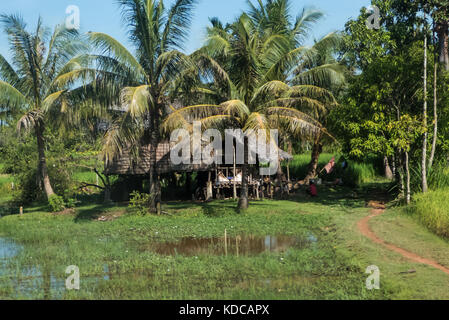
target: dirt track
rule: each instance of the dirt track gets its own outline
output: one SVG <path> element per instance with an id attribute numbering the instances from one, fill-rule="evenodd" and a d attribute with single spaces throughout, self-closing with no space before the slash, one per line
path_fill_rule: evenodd
<path id="1" fill-rule="evenodd" d="M 425 264 L 431 266 L 444 272 L 449 275 L 449 268 L 445 267 L 441 265 L 437 262 L 429 259 L 424 258 L 406 250 L 398 247 L 392 244 L 388 243 L 381 239 L 373 232 L 369 226 L 369 221 L 373 218 L 383 214 L 385 211 L 385 204 L 378 202 L 370 202 L 368 205 L 372 208 L 371 215 L 368 216 L 359 221 L 357 224 L 359 231 L 365 236 L 374 242 L 382 245 L 388 249 L 395 252 L 412 261 L 419 263 Z"/>

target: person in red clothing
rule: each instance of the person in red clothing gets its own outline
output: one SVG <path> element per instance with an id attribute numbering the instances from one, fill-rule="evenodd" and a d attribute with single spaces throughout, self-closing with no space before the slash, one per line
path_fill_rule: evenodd
<path id="1" fill-rule="evenodd" d="M 315 197 L 317 196 L 317 188 L 314 182 L 315 181 L 310 181 L 310 184 L 308 189 L 307 192 L 310 196 Z"/>

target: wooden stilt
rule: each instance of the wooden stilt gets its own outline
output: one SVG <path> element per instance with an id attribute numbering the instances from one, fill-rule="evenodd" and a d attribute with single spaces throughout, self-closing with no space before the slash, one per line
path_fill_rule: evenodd
<path id="1" fill-rule="evenodd" d="M 212 200 L 213 196 L 213 190 L 211 178 L 211 173 L 209 170 L 208 176 L 207 189 L 206 193 L 207 193 L 206 197 L 206 201 L 208 201 Z"/>
<path id="2" fill-rule="evenodd" d="M 236 154 L 235 145 L 233 148 L 233 178 L 234 176 L 233 183 L 233 196 L 234 200 L 237 199 L 237 195 L 236 180 Z"/>

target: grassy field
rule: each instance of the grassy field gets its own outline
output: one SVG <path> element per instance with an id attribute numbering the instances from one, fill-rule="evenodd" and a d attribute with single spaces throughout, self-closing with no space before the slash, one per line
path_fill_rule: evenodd
<path id="1" fill-rule="evenodd" d="M 43 213 L 44 207 L 25 208 L 25 216 L 8 216 L 0 219 L 0 238 L 15 240 L 17 255 L 0 263 L 0 299 L 34 298 L 49 299 L 362 299 L 449 298 L 449 277 L 436 270 L 410 263 L 363 238 L 355 228 L 356 222 L 370 212 L 365 206 L 366 200 L 374 194 L 371 189 L 336 189 L 321 187 L 319 199 L 310 199 L 301 192 L 289 200 L 253 202 L 247 213 L 241 215 L 235 212 L 233 201 L 220 201 L 204 204 L 175 202 L 164 205 L 165 216 L 141 216 L 134 214 L 125 206 L 105 206 L 86 201 L 75 210 L 57 214 Z M 160 244 L 180 241 L 184 238 L 222 238 L 226 229 L 227 237 L 288 236 L 300 239 L 315 238 L 316 242 L 305 241 L 302 246 L 294 246 L 283 252 L 264 252 L 252 255 L 221 254 L 173 255 L 158 254 L 155 248 Z M 406 243 L 410 232 L 426 254 L 438 257 L 449 254 L 449 245 L 407 217 L 392 210 L 378 219 L 382 222 L 380 231 L 386 235 L 395 234 L 393 241 Z M 373 263 L 381 268 L 381 290 L 368 291 L 365 287 L 365 268 Z M 78 266 L 81 274 L 81 290 L 64 291 L 65 269 L 72 264 Z M 399 274 L 413 267 L 419 272 L 412 275 Z M 401 221 L 405 221 L 409 224 L 404 227 Z M 428 244 L 435 248 L 428 251 Z"/>

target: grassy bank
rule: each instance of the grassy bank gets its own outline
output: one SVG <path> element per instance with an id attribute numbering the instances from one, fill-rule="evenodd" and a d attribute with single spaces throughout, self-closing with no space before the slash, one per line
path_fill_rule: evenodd
<path id="1" fill-rule="evenodd" d="M 438 235 L 449 239 L 449 208 L 448 204 L 449 194 L 449 188 L 429 192 L 425 194 L 418 194 L 414 199 L 414 204 L 406 210 L 424 225 Z"/>

